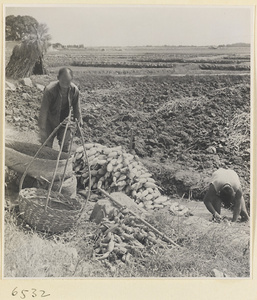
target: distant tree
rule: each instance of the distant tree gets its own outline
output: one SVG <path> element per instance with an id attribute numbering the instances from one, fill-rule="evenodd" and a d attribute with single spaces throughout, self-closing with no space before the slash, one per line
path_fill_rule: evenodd
<path id="1" fill-rule="evenodd" d="M 225 46 L 230 47 L 250 47 L 250 43 L 234 43 L 232 44 L 228 44 Z"/>
<path id="2" fill-rule="evenodd" d="M 54 43 L 52 44 L 53 48 L 63 48 L 63 45 L 60 43 Z"/>
<path id="3" fill-rule="evenodd" d="M 40 24 L 36 26 L 32 26 L 32 29 L 30 33 L 23 35 L 22 41 L 20 45 L 16 45 L 13 50 L 10 60 L 6 68 L 6 76 L 11 77 L 16 79 L 18 78 L 27 77 L 33 74 L 42 74 L 46 73 L 44 66 L 43 58 L 47 50 L 50 45 L 50 41 L 51 37 L 48 33 L 48 27 L 44 24 Z"/>
<path id="4" fill-rule="evenodd" d="M 38 21 L 34 18 L 30 16 L 19 16 L 21 15 L 15 16 L 11 15 L 6 17 L 6 26 L 5 31 L 6 41 L 21 41 L 23 36 L 31 32 L 32 28 L 37 27 L 38 25 Z"/>

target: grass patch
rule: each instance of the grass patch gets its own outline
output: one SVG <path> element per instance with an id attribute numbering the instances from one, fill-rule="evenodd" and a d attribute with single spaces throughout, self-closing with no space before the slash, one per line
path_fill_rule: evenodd
<path id="1" fill-rule="evenodd" d="M 4 263 L 4 277 L 63 277 L 72 276 L 78 260 L 78 254 L 76 248 L 66 243 L 53 239 L 49 240 L 45 237 L 38 234 L 30 230 L 25 231 L 15 225 L 16 221 L 13 216 L 6 214 L 6 220 L 8 217 L 8 221 L 5 224 L 5 232 Z"/>
<path id="2" fill-rule="evenodd" d="M 180 218 L 173 216 L 167 211 L 159 211 L 148 217 L 148 221 L 182 246 L 179 250 L 169 246 L 162 248 L 155 246 L 151 248 L 146 248 L 141 253 L 134 256 L 129 264 L 125 264 L 118 260 L 114 261 L 108 260 L 102 262 L 93 260 L 94 233 L 97 232 L 97 226 L 85 219 L 75 228 L 61 235 L 47 236 L 30 230 L 26 231 L 21 226 L 17 226 L 17 219 L 7 211 L 5 218 L 5 245 L 4 276 L 9 277 L 207 277 L 211 276 L 211 271 L 215 268 L 231 276 L 244 277 L 249 276 L 249 259 L 248 238 L 240 236 L 235 240 L 235 234 L 238 230 L 230 225 L 209 223 L 204 227 L 196 223 L 192 225 L 186 223 L 187 218 Z"/>

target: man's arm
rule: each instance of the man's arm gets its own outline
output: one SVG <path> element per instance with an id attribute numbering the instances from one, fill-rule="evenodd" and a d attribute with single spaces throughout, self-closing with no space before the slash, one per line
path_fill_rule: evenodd
<path id="1" fill-rule="evenodd" d="M 235 195 L 235 203 L 233 211 L 233 215 L 232 222 L 236 222 L 239 216 L 241 209 L 241 203 L 243 200 L 242 196 L 242 192 L 240 188 L 239 191 L 238 189 Z"/>
<path id="2" fill-rule="evenodd" d="M 204 203 L 206 207 L 215 218 L 219 219 L 221 218 L 217 211 L 214 208 L 213 203 L 216 199 L 217 195 L 217 193 L 213 184 L 210 184 L 209 189 L 204 198 Z"/>
<path id="3" fill-rule="evenodd" d="M 83 123 L 81 111 L 81 106 L 79 96 L 79 90 L 77 89 L 76 88 L 73 100 L 73 107 L 74 119 L 77 119 L 82 126 Z"/>

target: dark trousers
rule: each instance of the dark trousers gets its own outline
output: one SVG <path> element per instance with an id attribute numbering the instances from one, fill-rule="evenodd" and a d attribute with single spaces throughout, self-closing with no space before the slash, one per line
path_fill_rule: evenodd
<path id="1" fill-rule="evenodd" d="M 59 145 L 60 147 L 61 145 L 64 134 L 65 129 L 65 125 L 60 127 L 55 135 L 50 138 L 46 145 L 47 146 L 52 148 L 54 139 L 56 135 Z M 71 132 L 69 128 L 68 128 L 64 139 L 63 152 L 68 152 L 70 143 L 71 136 Z M 54 128 L 52 128 L 50 124 L 47 124 L 46 129 L 46 133 L 48 138 L 52 132 L 53 132 Z"/>

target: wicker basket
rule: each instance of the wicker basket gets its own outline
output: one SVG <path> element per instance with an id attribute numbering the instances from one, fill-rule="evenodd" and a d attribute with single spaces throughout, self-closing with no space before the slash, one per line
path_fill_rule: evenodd
<path id="1" fill-rule="evenodd" d="M 22 186 L 27 173 L 33 162 L 47 142 L 66 121 L 66 119 L 59 124 L 40 147 L 37 151 L 33 158 L 27 166 L 21 178 L 19 186 L 19 208 L 21 216 L 24 220 L 27 223 L 36 230 L 49 232 L 53 233 L 57 233 L 69 230 L 74 224 L 78 222 L 81 217 L 86 206 L 86 204 L 90 196 L 90 188 L 91 184 L 89 181 L 89 189 L 87 199 L 83 206 L 76 200 L 60 193 L 71 152 L 72 143 L 71 143 L 68 156 L 64 168 L 59 192 L 52 191 L 53 184 L 55 179 L 63 147 L 65 135 L 68 127 L 71 115 L 71 110 L 70 110 L 63 137 L 55 168 L 50 186 L 48 190 L 33 188 L 27 188 L 23 189 Z M 80 127 L 78 121 L 76 121 L 77 127 L 80 133 L 85 157 L 87 158 L 87 162 L 89 169 L 89 175 L 90 173 L 89 160 L 85 149 L 83 135 Z M 74 133 L 76 132 L 76 127 Z"/>
<path id="2" fill-rule="evenodd" d="M 78 201 L 74 199 L 70 199 L 57 192 L 51 191 L 50 196 L 50 201 L 45 211 L 46 200 L 47 196 L 47 190 L 32 188 L 25 188 L 20 191 L 19 196 L 19 208 L 21 216 L 25 222 L 35 229 L 39 231 L 44 231 L 54 233 L 58 233 L 69 230 L 72 227 L 79 217 L 81 210 L 81 205 Z"/>

